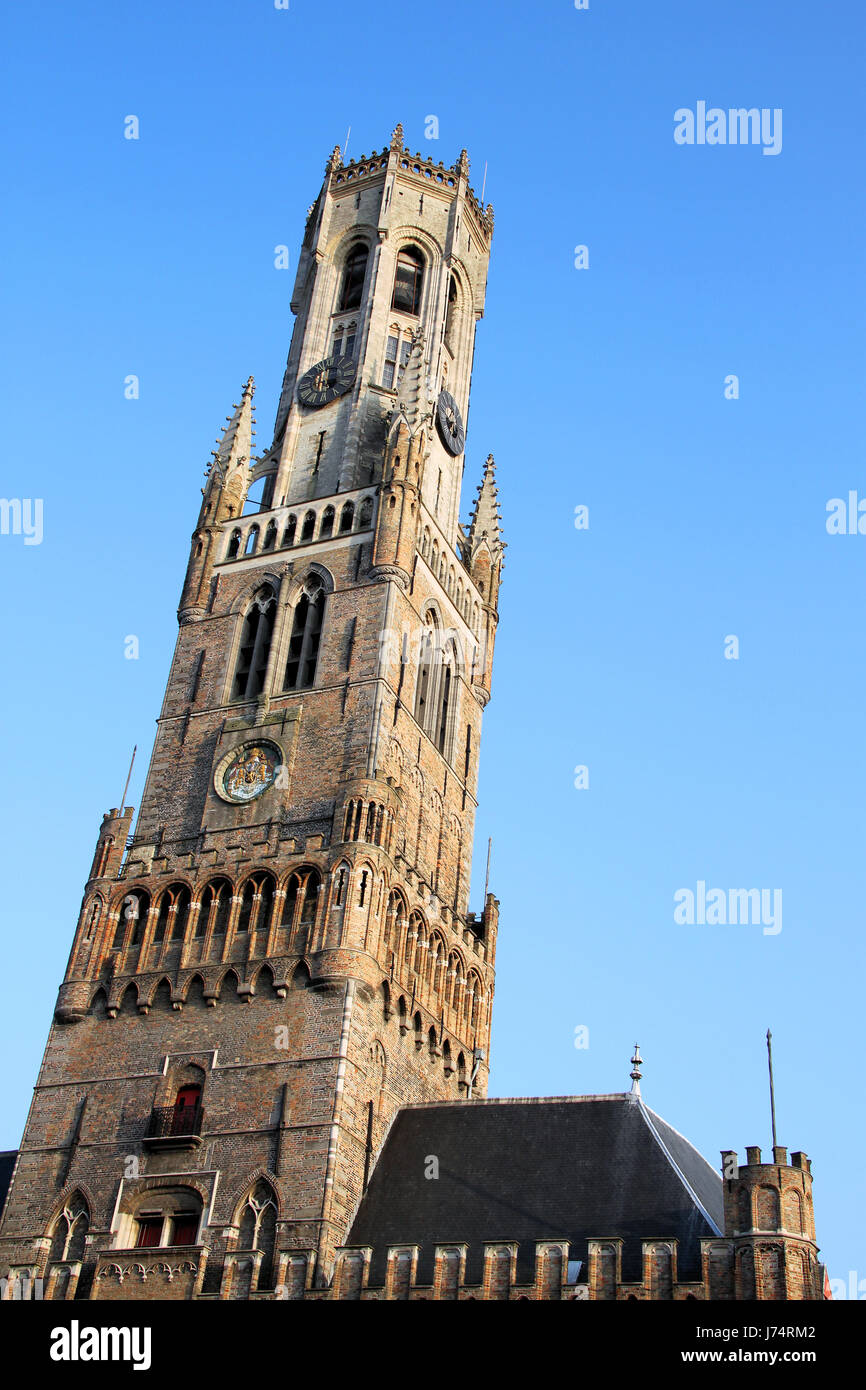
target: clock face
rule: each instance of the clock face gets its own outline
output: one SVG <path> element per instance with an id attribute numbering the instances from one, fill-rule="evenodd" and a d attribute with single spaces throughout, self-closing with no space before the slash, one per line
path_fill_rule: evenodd
<path id="1" fill-rule="evenodd" d="M 346 355 L 328 356 L 310 368 L 299 381 L 297 388 L 298 401 L 307 407 L 317 408 L 323 406 L 346 392 L 354 382 L 356 371 L 356 365 L 353 357 Z"/>
<path id="2" fill-rule="evenodd" d="M 453 396 L 447 390 L 442 390 L 438 398 L 436 415 L 439 432 L 443 442 L 450 453 L 456 456 L 463 452 L 465 444 L 465 433 L 463 424 L 457 404 Z"/>

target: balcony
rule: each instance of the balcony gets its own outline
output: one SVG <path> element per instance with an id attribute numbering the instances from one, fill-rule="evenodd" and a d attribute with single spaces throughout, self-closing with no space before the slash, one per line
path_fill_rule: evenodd
<path id="1" fill-rule="evenodd" d="M 145 1148 L 158 1151 L 165 1150 L 191 1150 L 200 1147 L 203 1118 L 203 1110 L 201 1105 L 186 1107 L 171 1106 L 163 1107 L 156 1107 L 152 1110 L 147 1129 L 142 1141 Z"/>

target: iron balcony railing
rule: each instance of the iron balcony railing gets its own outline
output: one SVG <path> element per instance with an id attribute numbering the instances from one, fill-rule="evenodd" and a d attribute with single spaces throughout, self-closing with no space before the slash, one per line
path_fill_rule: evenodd
<path id="1" fill-rule="evenodd" d="M 162 1107 L 153 1107 L 145 1138 L 163 1138 L 193 1136 L 200 1136 L 203 1118 L 203 1108 L 198 1105 L 193 1107 L 178 1108 L 174 1106 Z"/>

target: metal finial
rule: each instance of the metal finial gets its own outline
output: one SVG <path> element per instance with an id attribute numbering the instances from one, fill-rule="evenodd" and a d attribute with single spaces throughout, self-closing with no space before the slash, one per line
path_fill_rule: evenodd
<path id="1" fill-rule="evenodd" d="M 642 1073 L 638 1068 L 643 1065 L 643 1060 L 640 1055 L 639 1045 L 636 1042 L 634 1054 L 631 1060 L 633 1069 L 630 1074 L 632 1082 L 631 1094 L 640 1097 L 641 1093 L 640 1088 L 640 1084 Z"/>

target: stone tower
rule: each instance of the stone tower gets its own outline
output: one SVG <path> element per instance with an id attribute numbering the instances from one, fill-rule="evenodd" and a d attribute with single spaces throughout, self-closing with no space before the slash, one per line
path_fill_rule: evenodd
<path id="1" fill-rule="evenodd" d="M 344 165 L 336 149 L 307 220 L 292 302 L 296 317 L 272 444 L 254 456 L 253 381 L 247 381 L 209 467 L 179 607 L 179 632 L 134 835 L 131 808 L 111 809 L 104 819 L 0 1233 L 3 1268 L 44 1280 L 46 1298 L 299 1297 L 327 1280 L 388 1126 L 401 1105 L 485 1095 L 498 905 L 489 894 L 479 916 L 467 911 L 481 722 L 489 694 L 503 550 L 493 460 L 488 458 L 469 526 L 458 522 L 476 324 L 483 312 L 493 217 L 469 189 L 466 152 L 451 169 L 408 152 L 398 125 L 387 149 Z"/>
<path id="2" fill-rule="evenodd" d="M 773 1147 L 771 1164 L 762 1162 L 761 1148 L 755 1146 L 746 1148 L 747 1164 L 738 1167 L 735 1151 L 722 1151 L 725 1240 L 704 1241 L 704 1274 L 710 1299 L 739 1301 L 762 1300 L 798 1301 L 824 1298 L 815 1232 L 810 1159 L 802 1151 L 792 1152 L 790 1164 L 785 1146 Z"/>

